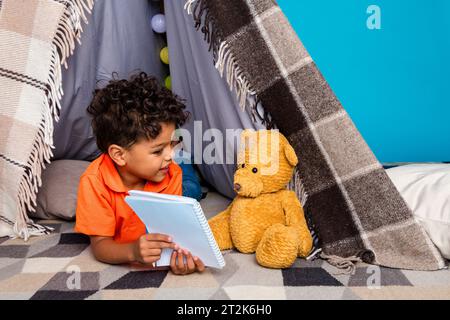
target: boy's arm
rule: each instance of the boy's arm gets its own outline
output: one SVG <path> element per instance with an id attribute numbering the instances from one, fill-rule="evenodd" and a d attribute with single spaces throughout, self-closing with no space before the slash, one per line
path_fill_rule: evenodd
<path id="1" fill-rule="evenodd" d="M 92 251 L 95 257 L 98 261 L 110 264 L 115 264 L 130 263 L 135 261 L 133 253 L 133 243 L 120 244 L 115 242 L 112 237 L 90 236 L 91 246 Z"/>
<path id="2" fill-rule="evenodd" d="M 110 264 L 117 264 L 139 262 L 144 264 L 151 265 L 160 259 L 160 255 L 163 248 L 170 248 L 174 249 L 171 258 L 170 268 L 173 273 L 179 275 L 184 275 L 192 273 L 196 271 L 202 272 L 206 269 L 203 263 L 198 257 L 193 257 L 188 250 L 179 248 L 179 246 L 172 242 L 170 237 L 160 234 L 147 234 L 142 236 L 136 241 L 132 243 L 122 244 L 115 242 L 112 237 L 90 236 L 92 250 L 97 260 Z"/>
<path id="3" fill-rule="evenodd" d="M 96 259 L 102 262 L 110 264 L 117 264 L 137 262 L 145 264 L 152 264 L 160 259 L 161 252 L 163 248 L 170 248 L 177 250 L 178 246 L 171 241 L 170 237 L 160 234 L 147 234 L 142 236 L 137 240 L 135 242 L 122 244 L 114 241 L 112 237 L 94 236 L 90 236 L 91 242 L 91 248 Z"/>

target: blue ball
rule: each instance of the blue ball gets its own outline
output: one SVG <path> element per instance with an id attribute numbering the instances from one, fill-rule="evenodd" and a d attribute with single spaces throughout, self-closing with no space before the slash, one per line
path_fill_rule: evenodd
<path id="1" fill-rule="evenodd" d="M 153 16 L 151 21 L 152 29 L 157 33 L 165 33 L 166 31 L 166 26 L 165 15 L 163 14 L 157 14 Z"/>

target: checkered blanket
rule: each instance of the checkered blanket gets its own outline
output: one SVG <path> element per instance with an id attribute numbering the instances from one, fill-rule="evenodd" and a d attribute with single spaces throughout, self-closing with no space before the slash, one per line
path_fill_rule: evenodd
<path id="1" fill-rule="evenodd" d="M 420 270 L 434 270 L 444 267 L 444 261 L 425 232 L 413 218 L 412 213 L 332 91 L 286 18 L 274 0 L 188 0 L 185 7 L 193 16 L 196 27 L 201 29 L 212 50 L 215 64 L 220 73 L 224 75 L 230 87 L 236 91 L 240 105 L 244 108 L 249 101 L 261 101 L 266 113 L 261 117 L 269 127 L 274 123 L 289 140 L 295 150 L 299 160 L 298 171 L 301 184 L 308 195 L 305 208 L 322 242 L 323 256 L 336 265 L 347 266 L 361 259 L 366 262 L 390 267 Z M 254 113 L 258 115 L 257 108 L 253 105 Z M 246 99 L 253 96 L 257 99 Z"/>
<path id="2" fill-rule="evenodd" d="M 153 271 L 134 265 L 125 265 L 113 266 L 97 262 L 91 253 L 88 237 L 73 232 L 73 223 L 43 220 L 42 224 L 56 228 L 54 233 L 40 237 L 32 237 L 25 243 L 21 239 L 11 240 L 0 237 L 0 300 L 7 299 L 178 299 L 186 300 L 193 299 L 378 299 L 450 299 L 450 270 L 444 270 L 428 272 L 399 270 L 359 264 L 353 275 L 339 275 L 340 271 L 321 259 L 310 261 L 298 259 L 291 268 L 280 270 L 266 269 L 256 263 L 254 254 L 247 255 L 232 251 L 223 252 L 227 264 L 223 270 L 207 269 L 204 273 L 185 276 L 176 276 L 167 271 Z M 201 203 L 206 215 L 210 217 L 226 207 L 229 201 L 212 192 Z"/>
<path id="3" fill-rule="evenodd" d="M 39 235 L 47 233 L 49 229 L 32 223 L 27 216 L 27 210 L 35 211 L 37 189 L 41 183 L 41 172 L 45 162 L 49 162 L 52 155 L 53 141 L 53 121 L 58 120 L 59 100 L 62 94 L 61 83 L 61 64 L 65 64 L 68 57 L 75 49 L 75 40 L 79 40 L 81 32 L 81 19 L 86 20 L 85 12 L 89 12 L 93 5 L 93 0 L 2 0 L 0 6 L 0 158 L 0 236 L 9 235 L 27 239 L 31 235 Z"/>

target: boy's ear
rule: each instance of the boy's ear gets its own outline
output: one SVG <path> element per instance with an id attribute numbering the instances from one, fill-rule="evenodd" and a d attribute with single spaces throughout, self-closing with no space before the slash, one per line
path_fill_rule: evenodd
<path id="1" fill-rule="evenodd" d="M 115 144 L 113 144 L 108 147 L 108 153 L 112 160 L 119 166 L 125 166 L 126 162 L 125 157 L 125 149 Z"/>

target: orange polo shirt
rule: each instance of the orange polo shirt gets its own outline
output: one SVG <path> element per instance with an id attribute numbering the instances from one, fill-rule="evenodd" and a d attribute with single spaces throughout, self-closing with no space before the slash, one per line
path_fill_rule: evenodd
<path id="1" fill-rule="evenodd" d="M 116 242 L 125 243 L 134 241 L 147 232 L 145 226 L 134 212 L 125 201 L 125 196 L 127 196 L 129 190 L 125 187 L 117 170 L 111 158 L 107 154 L 103 154 L 98 158 L 92 162 L 80 178 L 77 201 L 76 218 L 75 231 L 87 235 L 112 237 Z M 180 167 L 175 163 L 169 164 L 169 170 L 164 180 L 158 183 L 147 181 L 143 191 L 148 191 L 169 194 L 182 195 L 182 172 Z"/>

